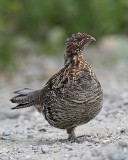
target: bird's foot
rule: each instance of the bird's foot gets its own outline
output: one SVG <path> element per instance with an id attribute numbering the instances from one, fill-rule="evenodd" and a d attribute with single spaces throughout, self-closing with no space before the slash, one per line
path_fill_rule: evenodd
<path id="1" fill-rule="evenodd" d="M 77 138 L 74 131 L 74 127 L 73 129 L 68 129 L 67 132 L 69 135 L 68 140 L 72 143 L 76 142 L 77 143 L 82 143 L 83 142 L 83 138 L 79 137 L 81 138 Z"/>
<path id="2" fill-rule="evenodd" d="M 71 137 L 69 135 L 68 140 L 72 143 L 82 143 L 83 142 L 83 138 Z"/>

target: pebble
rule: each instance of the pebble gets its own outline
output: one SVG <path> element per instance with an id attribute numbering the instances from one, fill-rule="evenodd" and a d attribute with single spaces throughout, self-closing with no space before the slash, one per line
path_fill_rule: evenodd
<path id="1" fill-rule="evenodd" d="M 6 138 L 5 138 L 1 136 L 0 135 L 0 140 L 6 140 Z"/>
<path id="2" fill-rule="evenodd" d="M 107 140 L 103 140 L 103 143 L 110 143 L 112 141 L 109 139 L 105 139 Z"/>
<path id="3" fill-rule="evenodd" d="M 16 151 L 19 153 L 24 153 L 24 148 L 20 148 Z"/>
<path id="4" fill-rule="evenodd" d="M 14 142 L 19 141 L 17 138 L 13 137 L 11 137 L 11 141 Z"/>
<path id="5" fill-rule="evenodd" d="M 25 160 L 35 160 L 32 158 L 28 155 L 29 156 L 25 156 Z"/>
<path id="6" fill-rule="evenodd" d="M 72 150 L 72 146 L 65 144 L 64 147 L 65 148 L 69 150 Z"/>
<path id="7" fill-rule="evenodd" d="M 33 139 L 35 137 L 32 135 L 27 135 L 27 139 Z"/>
<path id="8" fill-rule="evenodd" d="M 49 152 L 49 147 L 45 145 L 42 145 L 41 148 L 42 153 L 45 154 Z"/>
<path id="9" fill-rule="evenodd" d="M 112 154 L 108 155 L 109 160 L 128 160 L 125 158 L 128 158 L 128 153 L 126 153 L 122 152 L 124 153 L 114 152 Z"/>
<path id="10" fill-rule="evenodd" d="M 46 132 L 46 129 L 42 128 L 38 130 L 41 132 Z"/>
<path id="11" fill-rule="evenodd" d="M 35 128 L 31 126 L 32 127 L 27 127 L 27 130 L 30 130 Z"/>
<path id="12" fill-rule="evenodd" d="M 38 146 L 32 146 L 32 150 L 38 150 Z"/>
<path id="13" fill-rule="evenodd" d="M 69 157 L 69 154 L 65 154 L 64 157 Z"/>
<path id="14" fill-rule="evenodd" d="M 5 152 L 1 154 L 2 156 L 7 157 L 8 157 L 8 153 Z"/>
<path id="15" fill-rule="evenodd" d="M 121 141 L 119 142 L 119 146 L 121 146 L 123 148 L 128 148 L 128 141 L 127 140 L 125 141 Z"/>
<path id="16" fill-rule="evenodd" d="M 9 131 L 4 131 L 3 134 L 3 136 L 10 136 L 11 134 L 11 132 Z"/>
<path id="17" fill-rule="evenodd" d="M 120 132 L 121 134 L 125 134 L 126 133 L 125 129 L 121 129 Z"/>
<path id="18" fill-rule="evenodd" d="M 99 114 L 96 118 L 96 120 L 101 121 L 105 118 L 105 116 L 101 114 Z"/>
<path id="19" fill-rule="evenodd" d="M 60 151 L 59 150 L 53 150 L 55 154 L 56 153 Z"/>
<path id="20" fill-rule="evenodd" d="M 100 151 L 96 150 L 95 149 L 92 153 L 92 156 L 96 157 L 100 156 Z"/>

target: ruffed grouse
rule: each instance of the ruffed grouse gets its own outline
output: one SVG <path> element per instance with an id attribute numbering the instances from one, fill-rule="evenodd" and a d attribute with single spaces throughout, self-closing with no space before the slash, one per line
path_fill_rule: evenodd
<path id="1" fill-rule="evenodd" d="M 78 126 L 84 124 L 88 122 L 98 115 L 102 107 L 103 95 L 102 91 L 101 86 L 94 73 L 91 67 L 86 60 L 83 59 L 83 48 L 93 40 L 95 40 L 95 38 L 83 33 L 72 34 L 71 38 L 66 39 L 66 45 L 65 62 L 64 66 L 61 70 L 51 77 L 43 88 L 39 90 L 33 91 L 27 88 L 13 92 L 18 95 L 14 97 L 11 100 L 12 103 L 17 103 L 19 104 L 11 109 L 17 109 L 29 107 L 33 105 L 36 107 L 38 111 L 44 115 L 46 120 L 53 126 L 57 128 L 66 129 L 69 135 L 68 139 L 72 142 L 79 142 L 79 139 L 75 136 L 74 129 Z"/>

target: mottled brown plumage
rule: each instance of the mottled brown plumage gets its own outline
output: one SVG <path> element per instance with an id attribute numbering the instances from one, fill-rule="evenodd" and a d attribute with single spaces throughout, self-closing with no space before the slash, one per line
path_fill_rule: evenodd
<path id="1" fill-rule="evenodd" d="M 97 79 L 91 67 L 88 62 L 83 59 L 83 54 L 82 52 L 85 46 L 91 42 L 91 40 L 96 40 L 89 35 L 82 33 L 72 34 L 72 37 L 67 39 L 66 44 L 65 63 L 63 68 L 59 72 L 52 76 L 46 84 L 42 90 L 33 91 L 27 88 L 14 92 L 19 95 L 11 99 L 11 102 L 19 104 L 11 109 L 16 109 L 28 107 L 34 104 L 38 111 L 42 113 L 45 117 L 48 122 L 53 126 L 62 129 L 66 129 L 69 136 L 69 140 L 73 142 L 79 142 L 75 135 L 74 131 L 75 127 L 86 123 L 93 119 L 100 111 L 102 107 L 102 102 L 103 96 L 100 84 Z"/>

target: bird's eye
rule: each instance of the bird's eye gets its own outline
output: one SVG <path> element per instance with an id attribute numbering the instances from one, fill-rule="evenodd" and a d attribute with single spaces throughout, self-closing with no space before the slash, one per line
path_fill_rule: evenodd
<path id="1" fill-rule="evenodd" d="M 81 41 L 81 38 L 76 39 L 79 41 Z"/>

